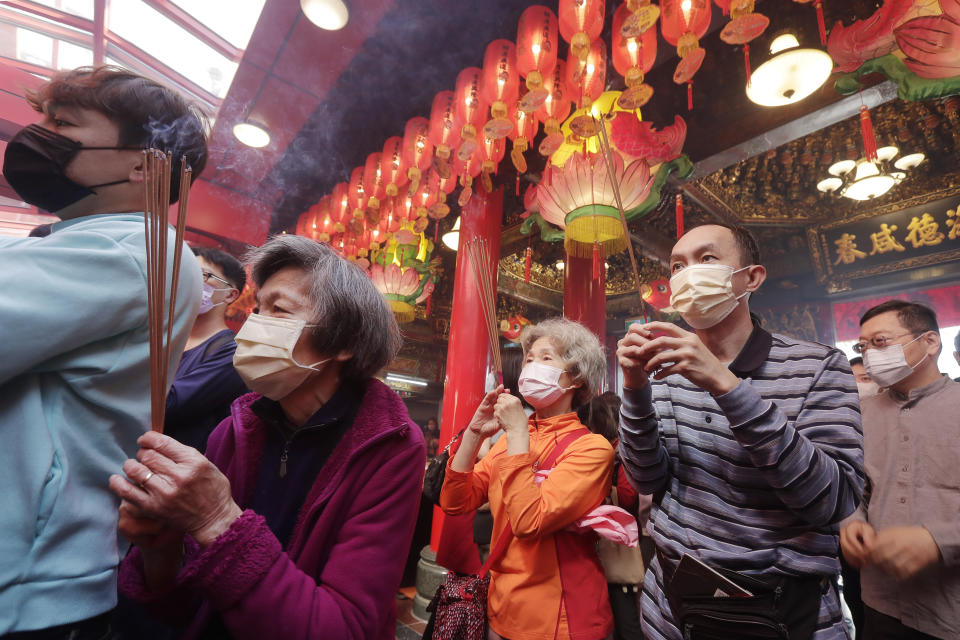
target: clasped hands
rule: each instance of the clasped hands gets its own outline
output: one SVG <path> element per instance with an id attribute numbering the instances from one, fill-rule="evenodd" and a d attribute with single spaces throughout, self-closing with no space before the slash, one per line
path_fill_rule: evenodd
<path id="1" fill-rule="evenodd" d="M 868 565 L 876 566 L 885 573 L 899 580 L 904 580 L 912 577 L 927 567 L 939 562 L 941 558 L 939 548 L 931 533 L 923 526 L 890 527 L 877 532 L 869 523 L 861 521 L 853 521 L 841 530 L 840 539 L 843 555 L 851 565 L 858 569 Z"/>
<path id="2" fill-rule="evenodd" d="M 468 426 L 468 432 L 482 440 L 495 434 L 502 428 L 508 436 L 512 434 L 527 434 L 528 419 L 523 407 L 521 400 L 514 396 L 501 384 L 495 389 L 487 393 L 482 400 Z"/>
<path id="3" fill-rule="evenodd" d="M 673 374 L 679 374 L 700 388 L 714 395 L 721 395 L 730 391 L 739 384 L 739 379 L 708 349 L 696 334 L 682 329 L 675 324 L 663 322 L 652 322 L 644 324 L 632 324 L 625 335 L 618 343 L 617 358 L 624 375 L 624 386 L 631 389 L 640 389 L 648 385 L 651 374 L 657 381 Z"/>
<path id="4" fill-rule="evenodd" d="M 140 446 L 136 459 L 128 459 L 122 467 L 126 477 L 116 474 L 109 478 L 109 487 L 121 500 L 119 524 L 120 533 L 132 543 L 146 551 L 180 553 L 183 535 L 190 534 L 202 546 L 206 546 L 227 529 L 243 513 L 232 498 L 229 481 L 213 464 L 198 451 L 160 433 L 148 432 L 137 439 Z"/>

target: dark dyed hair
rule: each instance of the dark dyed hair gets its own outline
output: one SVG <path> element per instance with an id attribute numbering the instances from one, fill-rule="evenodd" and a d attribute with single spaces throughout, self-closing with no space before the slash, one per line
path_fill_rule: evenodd
<path id="1" fill-rule="evenodd" d="M 241 263 L 231 255 L 223 251 L 207 247 L 193 247 L 192 250 L 195 256 L 200 257 L 209 262 L 219 267 L 223 273 L 225 277 L 238 291 L 242 292 L 246 283 L 246 274 Z"/>
<path id="2" fill-rule="evenodd" d="M 521 400 L 525 406 L 528 406 L 519 391 L 519 379 L 524 363 L 524 358 L 522 349 L 518 348 L 510 348 L 501 350 L 503 383 L 504 387 L 513 395 Z"/>
<path id="3" fill-rule="evenodd" d="M 327 245 L 301 236 L 283 234 L 275 236 L 261 247 L 252 249 L 247 257 L 254 283 L 259 287 L 280 270 L 290 267 L 304 270 L 311 283 L 310 301 L 313 306 L 310 333 L 313 346 L 320 354 L 335 355 L 341 352 L 351 353 L 352 357 L 343 364 L 341 375 L 348 380 L 363 381 L 373 376 L 393 359 L 401 344 L 401 337 L 394 314 L 367 274 L 357 265 L 346 260 Z"/>
<path id="4" fill-rule="evenodd" d="M 722 222 L 711 222 L 694 226 L 687 230 L 687 232 L 695 228 L 706 226 L 718 226 L 729 230 L 733 235 L 740 254 L 741 262 L 741 266 L 758 265 L 762 264 L 759 246 L 754 236 L 746 227 Z"/>
<path id="5" fill-rule="evenodd" d="M 611 443 L 618 438 L 618 420 L 609 403 L 603 397 L 594 397 L 587 403 L 580 406 L 577 410 L 578 419 L 592 432 L 603 436 Z"/>
<path id="6" fill-rule="evenodd" d="M 887 312 L 896 312 L 899 320 L 902 325 L 916 335 L 929 331 L 940 332 L 935 311 L 924 304 L 893 299 L 875 306 L 867 311 L 860 319 L 861 326 L 870 319 Z"/>
<path id="7" fill-rule="evenodd" d="M 170 202 L 175 203 L 179 197 L 179 179 L 181 158 L 185 155 L 188 166 L 192 168 L 191 183 L 203 171 L 208 155 L 206 136 L 207 119 L 198 106 L 185 100 L 180 94 L 149 79 L 115 66 L 83 67 L 58 73 L 38 89 L 27 93 L 26 100 L 36 111 L 44 112 L 46 106 L 73 106 L 98 111 L 111 120 L 119 129 L 118 146 L 141 148 L 157 148 L 170 154 L 172 158 Z"/>
<path id="8" fill-rule="evenodd" d="M 863 358 L 859 356 L 852 358 L 849 362 L 849 363 L 851 367 L 859 365 L 863 366 Z"/>

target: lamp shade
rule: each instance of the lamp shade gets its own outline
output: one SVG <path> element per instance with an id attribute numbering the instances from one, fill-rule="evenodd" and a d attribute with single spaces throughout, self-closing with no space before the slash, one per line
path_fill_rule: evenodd
<path id="1" fill-rule="evenodd" d="M 824 84 L 833 70 L 833 61 L 827 53 L 818 49 L 800 48 L 796 37 L 791 34 L 784 34 L 775 39 L 771 46 L 772 57 L 754 70 L 746 87 L 747 96 L 751 101 L 762 106 L 782 106 L 800 101 L 812 94 Z"/>
<path id="2" fill-rule="evenodd" d="M 461 224 L 461 218 L 458 217 L 450 231 L 444 234 L 441 239 L 444 245 L 453 250 L 457 251 L 459 247 L 459 239 Z"/>

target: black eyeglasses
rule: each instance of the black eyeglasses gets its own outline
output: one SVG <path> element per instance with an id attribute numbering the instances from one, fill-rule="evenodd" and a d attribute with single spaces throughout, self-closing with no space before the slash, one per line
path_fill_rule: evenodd
<path id="1" fill-rule="evenodd" d="M 234 288 L 232 284 L 226 280 L 217 276 L 211 272 L 207 271 L 202 271 L 203 282 L 208 283 L 209 279 L 212 278 L 224 284 L 231 288 Z"/>
<path id="2" fill-rule="evenodd" d="M 872 338 L 868 341 L 862 341 L 853 345 L 852 348 L 856 353 L 861 354 L 866 350 L 870 348 L 882 348 L 888 345 L 894 340 L 907 336 L 916 335 L 913 331 L 895 336 L 890 337 L 882 336 L 877 336 Z"/>

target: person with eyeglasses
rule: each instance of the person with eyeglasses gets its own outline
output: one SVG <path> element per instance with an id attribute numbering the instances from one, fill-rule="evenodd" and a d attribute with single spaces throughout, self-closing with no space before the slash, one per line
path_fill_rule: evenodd
<path id="1" fill-rule="evenodd" d="M 863 354 L 866 371 L 884 391 L 862 401 L 865 460 L 869 491 L 862 505 L 841 531 L 841 546 L 847 561 L 861 570 L 861 591 L 865 607 L 864 637 L 870 639 L 960 638 L 960 385 L 941 374 L 937 362 L 942 346 L 935 311 L 921 304 L 892 299 L 867 311 L 861 319 L 860 339 L 854 350 Z"/>

